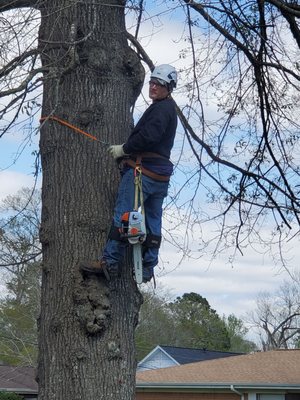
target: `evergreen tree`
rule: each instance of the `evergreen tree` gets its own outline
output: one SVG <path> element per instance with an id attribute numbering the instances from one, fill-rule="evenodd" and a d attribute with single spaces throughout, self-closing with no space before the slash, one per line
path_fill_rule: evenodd
<path id="1" fill-rule="evenodd" d="M 204 348 L 214 350 L 221 350 L 225 351 L 230 349 L 230 341 L 226 326 L 224 322 L 219 316 L 215 310 L 211 308 L 207 300 L 207 299 L 196 293 L 192 292 L 190 293 L 186 293 L 181 297 L 177 297 L 175 301 L 168 304 L 168 306 L 173 316 L 177 322 L 177 328 L 181 333 L 182 341 L 182 345 L 186 347 Z"/>

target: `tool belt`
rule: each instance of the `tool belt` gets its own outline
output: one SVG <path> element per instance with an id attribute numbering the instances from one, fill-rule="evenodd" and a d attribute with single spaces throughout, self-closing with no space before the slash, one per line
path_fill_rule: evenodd
<path id="1" fill-rule="evenodd" d="M 157 158 L 166 159 L 166 158 L 156 153 L 148 152 L 143 152 L 145 153 L 140 153 L 135 156 L 133 156 L 129 158 L 123 158 L 120 164 L 123 168 L 123 166 L 128 166 L 132 168 L 136 168 L 137 165 L 140 165 L 142 172 L 142 174 L 151 178 L 157 181 L 166 182 L 167 182 L 171 179 L 169 175 L 162 175 L 154 172 L 142 166 L 142 159 L 145 158 Z"/>

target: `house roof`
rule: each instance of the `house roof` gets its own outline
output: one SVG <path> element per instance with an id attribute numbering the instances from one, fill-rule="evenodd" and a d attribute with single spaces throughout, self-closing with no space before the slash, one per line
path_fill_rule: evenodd
<path id="1" fill-rule="evenodd" d="M 158 346 L 163 350 L 181 365 L 195 362 L 199 361 L 203 361 L 220 358 L 232 356 L 240 355 L 243 353 L 226 352 L 220 351 L 216 351 L 204 349 L 186 348 L 181 347 L 165 346 Z"/>
<path id="2" fill-rule="evenodd" d="M 38 389 L 38 385 L 35 379 L 35 369 L 32 367 L 26 367 L 12 366 L 0 365 L 0 391 L 4 390 L 7 391 L 13 391 L 24 394 L 27 393 L 37 393 Z"/>
<path id="3" fill-rule="evenodd" d="M 300 390 L 300 349 L 298 350 L 277 350 L 265 352 L 259 352 L 237 356 L 204 361 L 172 367 L 142 372 L 137 372 L 137 381 L 138 385 L 149 384 L 165 385 L 170 384 L 204 384 L 226 384 L 259 385 L 296 385 Z"/>

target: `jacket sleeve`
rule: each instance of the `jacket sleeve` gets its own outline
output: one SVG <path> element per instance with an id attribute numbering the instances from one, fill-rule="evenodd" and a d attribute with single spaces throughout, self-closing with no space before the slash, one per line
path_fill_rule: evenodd
<path id="1" fill-rule="evenodd" d="M 168 110 L 164 106 L 157 103 L 150 106 L 141 119 L 126 142 L 123 147 L 125 153 L 128 154 L 146 151 L 155 151 L 155 146 L 161 142 L 162 137 L 165 133 L 170 120 L 170 116 Z"/>

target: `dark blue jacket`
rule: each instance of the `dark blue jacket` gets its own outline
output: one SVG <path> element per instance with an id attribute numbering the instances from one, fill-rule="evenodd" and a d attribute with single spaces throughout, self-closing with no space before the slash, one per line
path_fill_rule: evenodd
<path id="1" fill-rule="evenodd" d="M 171 175 L 173 167 L 171 162 L 169 161 L 171 150 L 173 146 L 177 125 L 177 116 L 174 102 L 172 98 L 167 98 L 162 100 L 152 103 L 142 116 L 133 130 L 127 141 L 123 147 L 125 153 L 128 154 L 133 155 L 145 152 L 150 152 L 158 154 L 164 158 L 151 158 L 143 159 L 142 164 L 147 168 L 159 174 Z"/>

